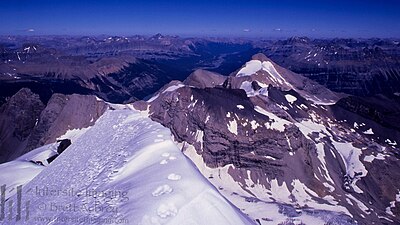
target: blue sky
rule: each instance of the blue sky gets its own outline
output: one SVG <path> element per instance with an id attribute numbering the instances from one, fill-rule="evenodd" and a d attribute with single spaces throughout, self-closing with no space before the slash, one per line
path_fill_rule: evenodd
<path id="1" fill-rule="evenodd" d="M 100 0 L 94 1 L 36 0 L 0 0 L 0 34 L 51 34 L 94 35 L 103 34 L 114 35 L 153 34 L 157 33 L 193 36 L 232 36 L 255 37 L 283 37 L 304 35 L 314 37 L 400 37 L 400 0 L 382 0 L 378 1 L 364 0 L 339 0 L 301 1 L 285 0 L 271 1 L 243 0 L 220 1 L 216 0 L 190 1 L 171 0 L 167 1 L 122 0 L 106 1 Z"/>

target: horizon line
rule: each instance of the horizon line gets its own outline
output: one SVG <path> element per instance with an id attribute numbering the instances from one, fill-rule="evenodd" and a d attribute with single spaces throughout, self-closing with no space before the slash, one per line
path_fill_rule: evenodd
<path id="1" fill-rule="evenodd" d="M 161 35 L 166 37 L 179 38 L 223 38 L 246 39 L 281 39 L 302 38 L 315 39 L 313 40 L 324 39 L 363 39 L 367 40 L 372 39 L 400 39 L 400 37 L 394 37 L 386 36 L 388 37 L 370 36 L 330 36 L 332 37 L 327 36 L 295 35 L 278 36 L 264 35 L 226 35 L 220 34 L 216 35 L 184 34 L 163 34 L 159 32 L 158 33 L 150 34 L 141 33 L 133 34 L 111 34 L 107 33 L 99 34 L 38 34 L 31 33 L 21 34 L 0 34 L 0 37 L 63 37 L 61 36 L 69 37 L 105 37 L 103 36 L 112 37 L 126 37 L 126 38 L 138 36 L 141 37 L 152 37 L 157 35 Z"/>

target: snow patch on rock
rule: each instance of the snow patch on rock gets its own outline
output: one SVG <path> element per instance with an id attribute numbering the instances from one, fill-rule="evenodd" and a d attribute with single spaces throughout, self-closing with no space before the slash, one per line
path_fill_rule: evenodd
<path id="1" fill-rule="evenodd" d="M 270 112 L 269 112 L 262 108 L 256 105 L 255 110 L 256 111 L 260 113 L 269 117 L 270 121 L 264 124 L 269 129 L 274 129 L 283 132 L 285 129 L 285 125 L 289 125 L 290 123 L 290 122 L 284 119 L 278 117 L 274 114 Z"/>
<path id="2" fill-rule="evenodd" d="M 297 102 L 297 98 L 296 97 L 289 94 L 286 94 L 285 97 L 287 101 L 291 104 L 293 104 L 296 100 Z"/>
<path id="3" fill-rule="evenodd" d="M 228 128 L 229 131 L 233 134 L 237 135 L 238 133 L 238 129 L 236 120 L 234 119 L 233 121 L 229 121 L 229 124 L 227 124 Z"/>
<path id="4" fill-rule="evenodd" d="M 237 75 L 238 77 L 243 76 L 248 76 L 254 74 L 262 69 L 262 64 L 260 60 L 252 60 L 248 62 L 247 62 L 245 66 L 238 71 Z"/>

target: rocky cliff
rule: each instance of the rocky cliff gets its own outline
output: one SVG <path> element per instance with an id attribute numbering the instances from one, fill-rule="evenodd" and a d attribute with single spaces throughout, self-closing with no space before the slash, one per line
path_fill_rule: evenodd
<path id="1" fill-rule="evenodd" d="M 133 104 L 137 109 L 148 110 L 152 119 L 171 129 L 176 141 L 182 145 L 182 149 L 196 164 L 206 177 L 230 200 L 247 210 L 250 216 L 263 224 L 274 219 L 267 213 L 259 213 L 260 207 L 266 211 L 271 210 L 271 204 L 278 205 L 277 214 L 292 218 L 282 220 L 305 222 L 307 216 L 315 216 L 329 224 L 369 224 L 372 220 L 375 224 L 398 223 L 398 210 L 400 203 L 396 202 L 400 182 L 398 146 L 399 141 L 399 129 L 381 121 L 375 122 L 365 114 L 361 103 L 347 104 L 349 97 L 329 91 L 321 86 L 280 67 L 262 55 L 255 55 L 253 59 L 234 74 L 222 81 L 220 75 L 198 71 L 185 83 L 173 82 L 163 88 L 147 102 L 137 102 Z M 369 112 L 374 112 L 379 107 L 370 106 Z M 313 88 L 304 88 L 308 83 Z M 351 113 L 351 117 L 342 117 Z M 393 134 L 388 138 L 387 133 Z"/>
<path id="2" fill-rule="evenodd" d="M 78 129 L 90 126 L 102 115 L 107 106 L 103 101 L 98 101 L 96 97 L 92 96 L 54 94 L 46 105 L 42 103 L 38 95 L 25 88 L 19 91 L 0 107 L 0 125 L 1 129 L 0 162 L 10 161 L 31 150 L 44 145 L 55 142 L 57 138 L 64 134 L 69 130 Z"/>

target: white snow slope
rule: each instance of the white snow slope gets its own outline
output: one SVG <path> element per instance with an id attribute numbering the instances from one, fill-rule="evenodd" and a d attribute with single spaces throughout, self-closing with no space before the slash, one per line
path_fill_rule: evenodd
<path id="1" fill-rule="evenodd" d="M 46 162 L 46 159 L 55 154 L 56 154 L 58 144 L 54 143 L 40 147 L 25 154 L 12 161 L 0 164 L 0 185 L 6 185 L 6 189 L 5 196 L 6 199 L 10 197 L 15 194 L 17 190 L 17 186 L 24 185 L 30 181 L 42 171 L 46 167 L 38 165 L 29 161 L 37 161 Z"/>
<path id="2" fill-rule="evenodd" d="M 6 224 L 139 224 L 143 225 L 152 224 L 193 225 L 199 224 L 211 225 L 216 224 L 221 225 L 255 224 L 231 204 L 201 175 L 192 162 L 188 160 L 172 141 L 170 130 L 154 122 L 138 111 L 127 109 L 109 110 L 89 129 L 80 137 L 62 154 L 30 182 L 23 187 L 22 196 L 22 219 L 17 222 L 13 219 Z M 30 208 L 26 211 L 25 204 L 29 201 Z M 15 208 L 16 194 L 12 198 Z M 29 219 L 24 218 L 29 210 Z"/>

